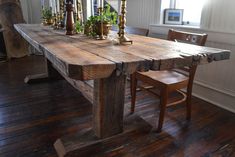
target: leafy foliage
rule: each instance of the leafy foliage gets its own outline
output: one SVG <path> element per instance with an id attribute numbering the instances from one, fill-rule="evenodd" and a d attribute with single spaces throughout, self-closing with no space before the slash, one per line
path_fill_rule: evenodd
<path id="1" fill-rule="evenodd" d="M 52 10 L 47 8 L 44 8 L 42 11 L 42 17 L 43 19 L 47 19 L 48 20 L 52 18 Z"/>
<path id="2" fill-rule="evenodd" d="M 100 15 L 94 16 L 90 16 L 88 20 L 86 21 L 85 26 L 85 34 L 89 36 L 96 36 L 97 33 L 96 33 L 95 29 L 97 24 L 100 24 L 101 20 L 102 21 L 104 22 L 102 23 L 114 25 L 117 24 L 117 18 L 118 16 L 116 12 L 111 12 L 111 8 L 110 5 L 106 4 L 104 8 L 104 10 L 102 14 Z"/>
<path id="3" fill-rule="evenodd" d="M 80 33 L 83 32 L 84 28 L 81 22 L 80 21 L 76 21 L 75 26 L 76 33 Z"/>

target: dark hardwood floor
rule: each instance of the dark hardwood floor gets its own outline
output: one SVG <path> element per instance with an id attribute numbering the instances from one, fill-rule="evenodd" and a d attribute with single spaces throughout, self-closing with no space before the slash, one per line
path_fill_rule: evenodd
<path id="1" fill-rule="evenodd" d="M 53 144 L 56 139 L 62 136 L 75 133 L 83 129 L 91 127 L 91 112 L 92 106 L 84 97 L 64 80 L 55 82 L 35 84 L 31 85 L 24 84 L 23 80 L 26 74 L 44 72 L 44 61 L 42 57 L 35 56 L 19 59 L 4 63 L 0 63 L 0 157 L 57 157 Z M 106 143 L 102 149 L 91 152 L 91 156 L 126 157 L 145 157 L 168 156 L 181 157 L 185 156 L 190 157 L 215 157 L 229 157 L 235 156 L 235 114 L 228 112 L 213 105 L 197 98 L 193 98 L 192 119 L 190 123 L 185 121 L 185 110 L 184 105 L 168 108 L 167 114 L 162 133 L 158 134 L 155 132 L 157 123 L 158 111 L 158 100 L 143 92 L 137 92 L 137 101 L 136 113 L 142 117 L 154 127 L 151 133 L 147 134 L 139 133 L 132 133 L 123 142 L 118 141 L 114 143 Z M 127 89 L 126 96 L 126 109 L 129 109 L 130 103 L 129 89 Z"/>

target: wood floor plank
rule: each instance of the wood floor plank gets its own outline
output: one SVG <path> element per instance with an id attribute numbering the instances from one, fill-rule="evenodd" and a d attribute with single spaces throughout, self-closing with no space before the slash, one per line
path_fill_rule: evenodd
<path id="1" fill-rule="evenodd" d="M 75 89 L 68 83 L 64 80 L 51 83 L 44 83 L 32 85 L 27 85 L 23 82 L 25 75 L 32 73 L 45 72 L 45 63 L 43 58 L 39 56 L 32 56 L 0 64 L 0 82 L 0 157 L 57 157 L 53 144 L 56 139 L 63 136 L 72 134 L 91 127 L 92 113 L 92 104 L 82 96 L 82 94 Z M 156 132 L 157 121 L 159 113 L 159 101 L 145 92 L 141 91 L 137 93 L 136 113 L 155 128 L 148 134 L 134 132 L 128 135 L 124 141 L 120 139 L 112 143 L 106 142 L 102 148 L 90 153 L 90 157 L 142 157 L 171 156 L 180 157 L 185 156 L 196 157 L 200 156 L 205 157 L 231 157 L 235 156 L 235 114 L 219 108 L 209 103 L 194 97 L 192 101 L 192 119 L 190 123 L 185 122 L 185 106 L 184 104 L 168 108 L 162 133 L 158 134 Z M 125 114 L 129 114 L 130 104 L 130 95 L 129 84 L 127 87 L 125 101 Z"/>

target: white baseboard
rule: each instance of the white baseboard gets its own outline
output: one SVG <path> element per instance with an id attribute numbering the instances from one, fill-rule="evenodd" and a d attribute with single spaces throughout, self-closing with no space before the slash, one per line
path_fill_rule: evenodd
<path id="1" fill-rule="evenodd" d="M 233 94 L 234 93 L 229 93 L 220 89 L 215 89 L 215 87 L 211 87 L 207 85 L 205 86 L 204 87 L 203 83 L 198 83 L 196 80 L 193 87 L 193 96 L 197 97 L 208 102 L 213 104 L 219 107 L 229 111 L 235 113 L 235 98 Z"/>

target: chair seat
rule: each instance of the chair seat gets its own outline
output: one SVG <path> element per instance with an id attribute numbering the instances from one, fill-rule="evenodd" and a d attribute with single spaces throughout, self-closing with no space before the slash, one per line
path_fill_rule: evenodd
<path id="1" fill-rule="evenodd" d="M 138 76 L 143 78 L 144 76 L 147 79 L 151 79 L 153 81 L 157 81 L 157 82 L 168 86 L 171 85 L 172 85 L 185 82 L 187 83 L 188 81 L 188 77 L 184 75 L 174 71 L 169 70 L 166 70 L 162 71 L 154 71 L 142 72 L 138 72 L 137 74 L 137 78 Z M 141 75 L 143 76 L 140 76 Z"/>

